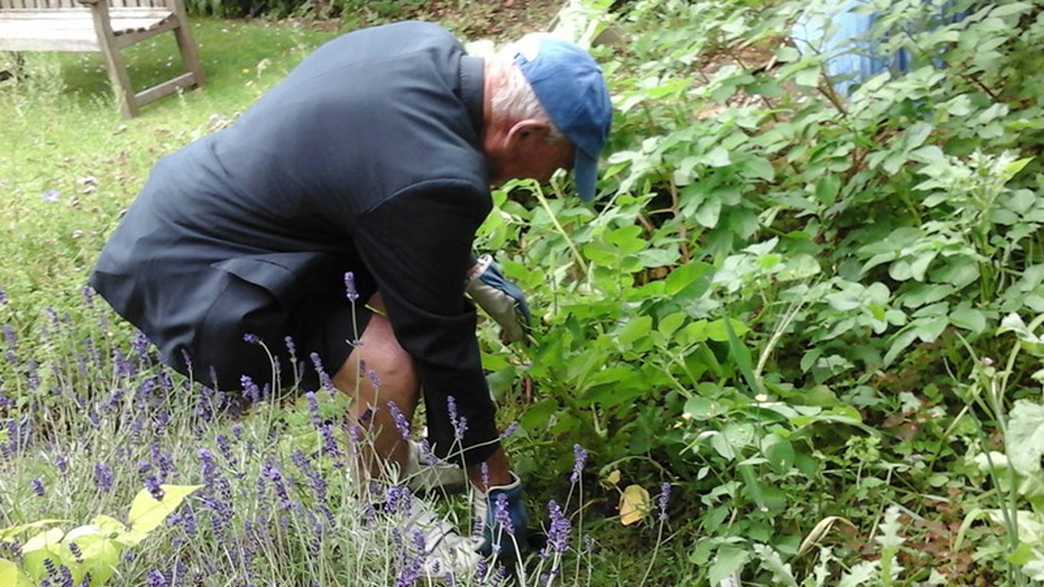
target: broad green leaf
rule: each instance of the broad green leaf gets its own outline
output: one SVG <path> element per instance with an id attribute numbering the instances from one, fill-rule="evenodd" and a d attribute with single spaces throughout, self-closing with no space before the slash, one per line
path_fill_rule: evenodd
<path id="1" fill-rule="evenodd" d="M 633 344 L 641 338 L 649 334 L 652 328 L 652 317 L 648 316 L 640 316 L 629 321 L 617 334 L 617 339 L 620 344 L 625 350 L 630 349 Z"/>
<path id="2" fill-rule="evenodd" d="M 762 453 L 775 468 L 780 471 L 786 471 L 792 466 L 795 458 L 795 452 L 793 446 L 789 441 L 774 434 L 768 434 L 762 442 Z"/>
<path id="3" fill-rule="evenodd" d="M 727 342 L 729 338 L 725 319 L 719 319 L 706 324 L 706 336 L 711 340 L 718 342 Z M 729 325 L 737 337 L 742 337 L 750 331 L 749 327 L 742 322 L 736 319 L 729 319 Z"/>
<path id="4" fill-rule="evenodd" d="M 723 545 L 718 549 L 713 562 L 709 570 L 709 580 L 711 585 L 717 586 L 734 574 L 740 572 L 749 557 L 749 553 L 745 550 L 736 546 L 728 545 Z"/>
<path id="5" fill-rule="evenodd" d="M 737 366 L 754 395 L 763 393 L 761 386 L 753 372 L 753 363 L 750 351 L 743 342 L 740 341 L 733 326 L 733 321 L 730 317 L 723 321 L 727 336 L 731 354 L 736 362 Z"/>
<path id="6" fill-rule="evenodd" d="M 960 304 L 950 315 L 950 321 L 956 326 L 970 331 L 976 334 L 982 333 L 986 328 L 986 317 L 982 312 L 965 304 Z"/>
<path id="7" fill-rule="evenodd" d="M 161 485 L 164 495 L 163 500 L 157 500 L 145 489 L 141 490 L 132 502 L 128 518 L 132 531 L 136 534 L 147 534 L 160 525 L 169 515 L 175 511 L 185 498 L 204 486 L 201 485 L 185 486 L 171 485 Z"/>
<path id="8" fill-rule="evenodd" d="M 771 162 L 767 159 L 760 157 L 753 157 L 746 161 L 745 165 L 741 172 L 744 176 L 762 179 L 766 181 L 773 181 L 775 177 L 775 171 Z"/>
<path id="9" fill-rule="evenodd" d="M 714 228 L 718 223 L 722 207 L 722 203 L 720 199 L 712 197 L 702 203 L 695 214 L 695 220 L 702 226 L 709 228 Z"/>
<path id="10" fill-rule="evenodd" d="M 681 327 L 686 318 L 685 312 L 676 312 L 667 316 L 660 320 L 657 329 L 664 337 L 669 338 L 677 329 Z"/>
<path id="11" fill-rule="evenodd" d="M 731 162 L 728 150 L 721 146 L 717 146 L 700 158 L 700 162 L 711 167 L 723 167 L 728 166 Z"/>
<path id="12" fill-rule="evenodd" d="M 795 75 L 794 80 L 797 85 L 807 87 L 816 87 L 819 81 L 820 71 L 818 68 L 807 68 L 800 71 Z"/>
<path id="13" fill-rule="evenodd" d="M 722 414 L 726 411 L 719 401 L 699 396 L 695 396 L 687 400 L 684 406 L 683 412 L 683 416 L 697 420 L 707 420 L 714 419 Z"/>
<path id="14" fill-rule="evenodd" d="M 1026 400 L 1017 400 L 1011 412 L 1006 445 L 1010 462 L 1018 473 L 1028 476 L 1040 475 L 1041 470 L 1041 460 L 1044 455 L 1044 405 L 1037 404 Z"/>
<path id="15" fill-rule="evenodd" d="M 552 398 L 547 398 L 529 407 L 520 419 L 521 424 L 526 430 L 531 431 L 541 430 L 545 428 L 552 414 L 556 412 L 559 408 L 557 401 Z"/>

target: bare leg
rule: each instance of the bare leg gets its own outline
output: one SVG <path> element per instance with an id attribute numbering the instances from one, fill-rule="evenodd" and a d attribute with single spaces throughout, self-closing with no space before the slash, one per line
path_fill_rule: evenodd
<path id="1" fill-rule="evenodd" d="M 353 422 L 358 422 L 368 409 L 372 410 L 372 415 L 366 424 L 370 431 L 375 455 L 363 454 L 364 462 L 370 463 L 370 474 L 378 474 L 381 469 L 374 456 L 389 464 L 396 464 L 402 472 L 407 456 L 408 446 L 396 428 L 387 403 L 394 402 L 410 422 L 417 403 L 419 383 L 411 357 L 399 344 L 395 337 L 390 323 L 385 317 L 375 313 L 370 319 L 361 337 L 362 344 L 355 348 L 336 374 L 333 380 L 335 387 L 355 398 L 350 413 Z M 376 389 L 367 374 L 359 372 L 360 359 L 365 365 L 365 369 L 376 374 L 380 384 Z M 385 310 L 383 302 L 378 292 L 369 301 L 369 305 L 381 311 Z"/>
<path id="2" fill-rule="evenodd" d="M 489 484 L 493 486 L 501 486 L 510 484 L 512 481 L 508 459 L 502 447 L 499 447 L 489 458 L 486 462 L 488 469 Z M 488 490 L 483 482 L 481 470 L 481 464 L 477 466 L 468 466 L 468 472 L 469 478 L 473 486 L 484 492 Z"/>
<path id="3" fill-rule="evenodd" d="M 395 464 L 403 472 L 409 448 L 397 430 L 387 405 L 392 400 L 411 422 L 417 404 L 420 386 L 412 358 L 399 344 L 395 337 L 390 323 L 385 317 L 374 313 L 361 337 L 362 343 L 350 355 L 334 377 L 334 386 L 358 400 L 353 402 L 350 414 L 352 421 L 357 422 L 367 409 L 372 409 L 373 413 L 369 426 L 376 455 L 363 455 L 364 461 L 376 465 L 374 456 L 389 464 Z M 486 461 L 490 485 L 505 485 L 511 483 L 508 460 L 501 447 Z M 468 473 L 472 484 L 485 492 L 480 465 L 468 467 Z M 358 373 L 359 360 L 365 363 L 366 369 L 376 372 L 381 387 L 376 390 L 366 373 Z M 381 311 L 386 311 L 379 292 L 368 301 L 369 305 Z M 370 474 L 378 474 L 381 468 L 377 465 L 370 467 Z"/>

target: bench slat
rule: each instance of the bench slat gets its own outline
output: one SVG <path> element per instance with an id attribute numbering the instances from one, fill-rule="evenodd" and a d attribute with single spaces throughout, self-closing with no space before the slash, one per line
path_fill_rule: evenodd
<path id="1" fill-rule="evenodd" d="M 6 13 L 0 13 L 0 37 L 9 36 L 20 38 L 30 38 L 42 32 L 64 33 L 68 31 L 89 31 L 91 35 L 95 35 L 93 21 L 87 18 L 44 19 L 12 18 L 7 18 Z M 158 27 L 166 21 L 173 21 L 172 14 L 158 17 L 124 17 L 118 16 L 111 19 L 111 27 L 115 35 L 138 31 L 147 31 Z M 50 34 L 43 38 L 50 38 Z"/>
<path id="2" fill-rule="evenodd" d="M 56 29 L 44 27 L 28 27 L 23 23 L 8 23 L 0 22 L 0 50 L 11 51 L 67 51 L 72 52 L 97 51 L 99 47 L 96 33 L 90 23 L 83 29 Z"/>
<path id="3" fill-rule="evenodd" d="M 18 19 L 35 20 L 64 19 L 91 19 L 90 8 L 68 8 L 60 10 L 23 9 L 9 10 L 0 10 L 0 20 Z M 129 18 L 164 18 L 174 13 L 170 10 L 162 8 L 112 8 L 109 16 L 114 19 Z"/>

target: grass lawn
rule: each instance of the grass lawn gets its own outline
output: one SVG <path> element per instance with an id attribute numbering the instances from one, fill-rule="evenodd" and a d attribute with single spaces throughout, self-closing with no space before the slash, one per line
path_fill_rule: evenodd
<path id="1" fill-rule="evenodd" d="M 8 301 L 0 305 L 0 324 L 8 324 L 17 342 L 17 359 L 0 365 L 4 395 L 17 401 L 50 405 L 49 428 L 36 443 L 0 463 L 0 528 L 42 518 L 67 518 L 66 530 L 101 514 L 125 517 L 127 505 L 151 474 L 170 483 L 200 482 L 200 449 L 223 455 L 221 472 L 229 481 L 234 513 L 222 512 L 211 496 L 193 498 L 146 548 L 127 549 L 113 584 L 153 584 L 159 571 L 170 584 L 236 585 L 259 584 L 387 585 L 394 581 L 403 551 L 391 525 L 369 534 L 347 520 L 361 516 L 360 503 L 342 482 L 329 481 L 330 507 L 337 522 L 323 530 L 339 534 L 314 543 L 317 522 L 288 514 L 272 504 L 280 482 L 272 464 L 292 483 L 305 484 L 308 464 L 289 473 L 297 453 L 313 450 L 321 440 L 310 424 L 305 401 L 235 421 L 220 419 L 203 428 L 193 417 L 203 405 L 178 382 L 172 384 L 158 367 L 140 355 L 131 374 L 98 372 L 115 349 L 131 357 L 131 331 L 99 303 L 86 303 L 81 288 L 105 240 L 159 158 L 231 121 L 316 47 L 336 34 L 311 27 L 253 21 L 229 21 L 195 18 L 192 23 L 208 79 L 205 87 L 155 102 L 131 121 L 119 117 L 99 55 L 27 54 L 23 78 L 0 87 L 0 195 L 0 225 L 6 238 L 0 239 L 0 285 Z M 656 529 L 622 531 L 614 519 L 615 491 L 587 491 L 586 535 L 595 537 L 595 550 L 567 563 L 581 584 L 609 585 L 633 583 L 644 575 Z M 126 51 L 132 83 L 141 90 L 181 71 L 172 36 L 163 36 Z M 549 498 L 566 500 L 566 481 L 532 478 L 531 502 L 534 524 L 547 517 L 542 506 Z M 523 438 L 529 469 L 537 468 L 542 458 L 571 459 L 571 448 L 551 447 Z M 82 412 L 85 398 L 106 396 L 112 413 Z M 174 385 L 168 396 L 149 395 L 149 389 Z M 332 474 L 330 463 L 318 458 L 311 466 Z M 649 584 L 671 584 L 671 580 L 653 575 Z M 115 477 L 108 490 L 104 481 L 106 469 Z M 20 433 L 12 427 L 5 436 L 8 443 Z M 449 509 L 466 511 L 461 497 Z M 37 496 L 35 481 L 39 480 L 46 497 Z M 221 445 L 234 438 L 230 453 Z M 44 388 L 60 390 L 47 398 Z M 506 406 L 505 417 L 519 410 Z"/>

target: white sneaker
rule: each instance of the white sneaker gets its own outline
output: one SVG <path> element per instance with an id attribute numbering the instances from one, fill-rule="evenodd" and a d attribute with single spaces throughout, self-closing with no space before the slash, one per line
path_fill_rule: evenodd
<path id="1" fill-rule="evenodd" d="M 402 476 L 407 486 L 411 491 L 422 494 L 434 491 L 453 493 L 461 491 L 467 486 L 468 481 L 465 472 L 462 468 L 446 462 L 431 462 L 430 458 L 422 453 L 421 444 L 410 439 L 408 457 Z"/>
<path id="2" fill-rule="evenodd" d="M 404 524 L 405 534 L 408 540 L 414 540 L 415 531 L 419 531 L 424 540 L 425 555 L 423 561 L 423 572 L 430 579 L 443 578 L 451 574 L 455 579 L 470 579 L 476 572 L 483 557 L 477 553 L 480 543 L 470 537 L 461 535 L 450 521 L 437 513 L 428 502 L 422 499 L 413 499 Z"/>

